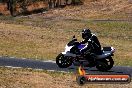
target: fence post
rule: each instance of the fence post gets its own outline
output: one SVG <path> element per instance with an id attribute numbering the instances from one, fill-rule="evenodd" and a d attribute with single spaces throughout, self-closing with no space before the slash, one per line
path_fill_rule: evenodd
<path id="1" fill-rule="evenodd" d="M 7 7 L 10 12 L 11 15 L 14 16 L 14 0 L 8 0 L 7 3 Z"/>
<path id="2" fill-rule="evenodd" d="M 49 9 L 53 8 L 52 7 L 52 1 L 50 0 L 48 0 Z"/>

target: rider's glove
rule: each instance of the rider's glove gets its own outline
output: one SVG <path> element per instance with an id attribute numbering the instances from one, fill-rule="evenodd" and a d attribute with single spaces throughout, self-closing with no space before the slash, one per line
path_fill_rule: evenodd
<path id="1" fill-rule="evenodd" d="M 94 42 L 90 39 L 89 38 L 88 42 L 92 43 Z"/>

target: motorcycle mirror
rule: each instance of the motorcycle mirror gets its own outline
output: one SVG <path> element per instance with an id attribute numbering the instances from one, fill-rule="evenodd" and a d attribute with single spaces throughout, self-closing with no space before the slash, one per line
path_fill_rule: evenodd
<path id="1" fill-rule="evenodd" d="M 75 35 L 72 37 L 75 38 Z"/>

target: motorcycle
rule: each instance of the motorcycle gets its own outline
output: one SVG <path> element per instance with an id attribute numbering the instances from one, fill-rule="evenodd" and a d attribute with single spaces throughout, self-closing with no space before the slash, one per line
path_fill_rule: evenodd
<path id="1" fill-rule="evenodd" d="M 74 35 L 72 39 L 65 47 L 65 51 L 60 53 L 56 58 L 56 65 L 57 63 L 58 67 L 63 68 L 67 68 L 73 64 L 75 66 L 79 66 L 81 65 L 85 67 L 95 67 L 100 71 L 106 71 L 110 70 L 113 66 L 114 64 L 114 60 L 113 62 L 112 56 L 114 56 L 115 48 L 113 47 L 103 47 L 102 49 L 102 53 L 101 55 L 97 55 L 93 53 L 86 52 L 86 54 L 84 55 L 80 55 L 80 50 L 86 46 L 85 44 L 80 44 L 75 37 Z M 89 41 L 91 41 L 90 39 Z"/>

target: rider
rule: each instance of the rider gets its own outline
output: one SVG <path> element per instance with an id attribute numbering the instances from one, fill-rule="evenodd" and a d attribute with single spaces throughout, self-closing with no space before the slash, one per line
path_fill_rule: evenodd
<path id="1" fill-rule="evenodd" d="M 80 42 L 80 44 L 84 44 L 87 43 L 85 47 L 82 49 L 81 50 L 81 54 L 84 54 L 82 55 L 89 53 L 93 53 L 97 55 L 98 55 L 102 54 L 101 50 L 101 46 L 99 41 L 95 34 L 91 33 L 90 29 L 83 29 L 82 32 L 82 37 L 84 40 Z"/>

